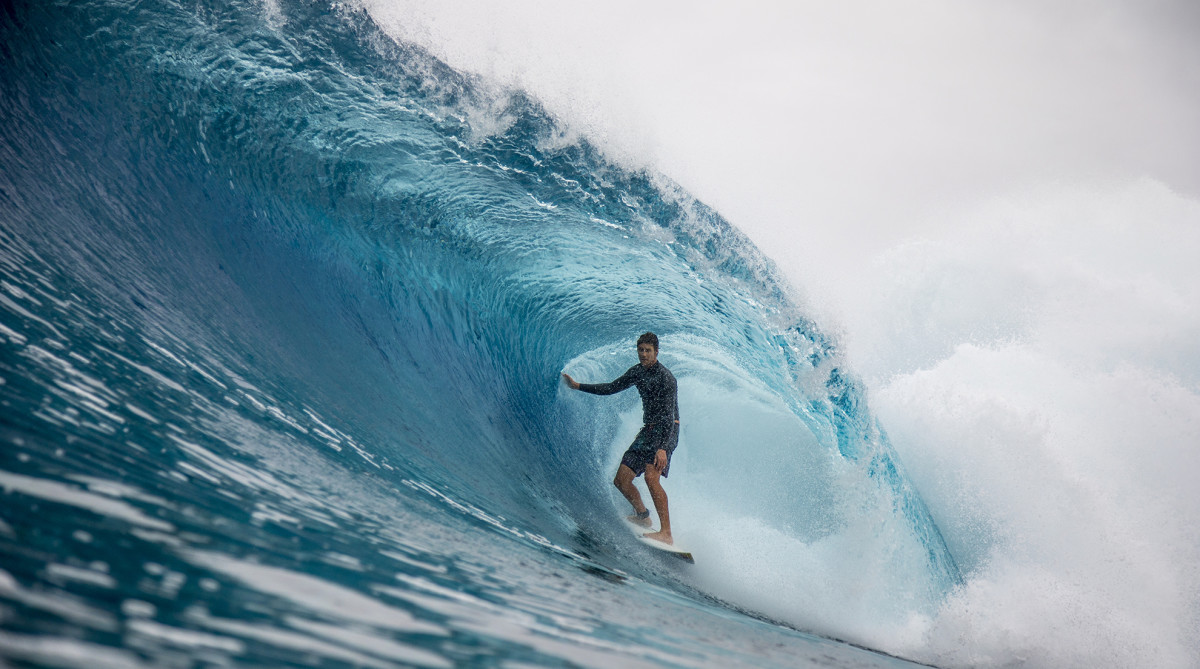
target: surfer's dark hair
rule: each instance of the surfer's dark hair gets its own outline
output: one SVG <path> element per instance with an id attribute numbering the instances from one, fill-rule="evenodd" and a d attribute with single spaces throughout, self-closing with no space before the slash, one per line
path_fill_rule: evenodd
<path id="1" fill-rule="evenodd" d="M 657 352 L 659 349 L 659 341 L 657 335 L 652 332 L 646 332 L 640 336 L 637 341 L 637 346 L 646 343 L 651 344 Z"/>

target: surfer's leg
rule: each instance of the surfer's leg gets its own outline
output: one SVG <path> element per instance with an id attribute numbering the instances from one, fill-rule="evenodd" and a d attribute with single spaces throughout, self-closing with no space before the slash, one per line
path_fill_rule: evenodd
<path id="1" fill-rule="evenodd" d="M 667 495 L 660 482 L 661 471 L 652 463 L 646 466 L 645 475 L 646 484 L 660 521 L 660 530 L 643 536 L 653 539 L 669 544 L 673 544 L 669 515 Z"/>
<path id="2" fill-rule="evenodd" d="M 643 519 L 638 517 L 648 511 L 642 502 L 640 494 L 633 482 L 635 475 L 634 471 L 627 465 L 621 464 L 618 469 L 613 483 L 631 504 L 638 515 L 629 517 L 632 521 L 640 524 L 644 522 L 648 528 L 649 522 L 648 518 Z"/>

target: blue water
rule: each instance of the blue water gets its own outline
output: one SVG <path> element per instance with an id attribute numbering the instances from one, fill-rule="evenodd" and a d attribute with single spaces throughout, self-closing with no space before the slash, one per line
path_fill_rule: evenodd
<path id="1" fill-rule="evenodd" d="M 360 11 L 320 2 L 18 2 L 4 4 L 0 24 L 0 661 L 19 666 L 900 666 L 871 635 L 932 611 L 959 579 L 955 563 L 828 335 L 802 310 L 768 258 L 719 215 L 659 174 L 616 166 L 519 92 L 499 91 L 387 37 Z M 633 341 L 647 329 L 663 338 L 661 358 L 680 379 L 683 433 L 670 480 L 677 536 L 697 553 L 693 568 L 634 543 L 618 519 L 626 509 L 608 482 L 638 414 L 636 394 L 603 400 L 569 392 L 557 381 L 564 368 L 586 381 L 607 381 L 634 362 Z M 815 592 L 814 563 L 861 587 Z"/>

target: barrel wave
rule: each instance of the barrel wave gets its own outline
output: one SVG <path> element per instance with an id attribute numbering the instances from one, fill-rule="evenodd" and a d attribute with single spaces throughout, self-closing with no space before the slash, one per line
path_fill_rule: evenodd
<path id="1" fill-rule="evenodd" d="M 766 257 L 720 215 L 653 170 L 617 164 L 526 96 L 454 71 L 415 46 L 396 43 L 352 6 L 315 2 L 20 2 L 4 4 L 0 88 L 0 224 L 3 451 L 0 455 L 0 657 L 28 665 L 62 666 L 84 656 L 107 666 L 222 663 L 271 666 L 802 665 L 837 656 L 849 666 L 893 666 L 904 661 L 876 652 L 926 617 L 960 580 L 954 560 L 867 407 L 862 387 Z M 563 369 L 584 381 L 609 381 L 635 361 L 632 342 L 646 329 L 660 334 L 662 359 L 680 380 L 681 444 L 668 482 L 677 534 L 698 556 L 694 569 L 664 561 L 631 541 L 618 519 L 626 510 L 608 481 L 640 415 L 636 394 L 603 400 L 568 392 L 558 381 Z"/>

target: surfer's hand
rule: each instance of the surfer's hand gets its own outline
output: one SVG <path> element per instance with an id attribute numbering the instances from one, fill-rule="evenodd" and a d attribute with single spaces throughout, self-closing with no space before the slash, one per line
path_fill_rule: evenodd
<path id="1" fill-rule="evenodd" d="M 568 386 L 573 389 L 578 389 L 580 384 L 574 380 L 571 376 L 563 372 L 562 375 L 563 379 Z"/>
<path id="2" fill-rule="evenodd" d="M 666 468 L 667 464 L 667 455 L 665 449 L 658 449 L 655 455 L 653 466 L 660 472 Z"/>

